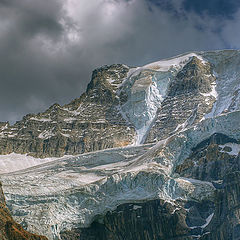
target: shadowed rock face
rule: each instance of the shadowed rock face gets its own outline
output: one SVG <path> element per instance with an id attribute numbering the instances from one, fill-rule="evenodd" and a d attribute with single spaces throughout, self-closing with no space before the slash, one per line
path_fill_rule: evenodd
<path id="1" fill-rule="evenodd" d="M 70 232 L 63 232 L 61 236 L 63 240 L 72 240 L 79 239 L 83 240 L 90 239 L 102 240 L 107 239 L 118 240 L 122 240 L 126 239 L 131 240 L 144 239 L 148 240 L 167 239 L 192 239 L 188 237 L 190 231 L 186 223 L 186 210 L 179 205 L 182 203 L 177 203 L 179 210 L 175 211 L 175 207 L 167 202 L 159 200 L 154 200 L 143 203 L 124 204 L 120 206 L 115 210 L 107 213 L 104 217 L 100 218 L 92 223 L 91 227 L 83 229 L 76 229 Z"/>
<path id="2" fill-rule="evenodd" d="M 213 214 L 215 209 L 214 202 L 208 201 L 203 201 L 199 202 L 195 201 L 184 201 L 178 200 L 171 203 L 160 200 L 153 200 L 142 203 L 138 203 L 124 204 L 120 206 L 115 210 L 111 212 L 107 212 L 105 216 L 101 217 L 93 222 L 89 228 L 77 229 L 61 233 L 61 239 L 66 240 L 73 240 L 77 239 L 82 240 L 103 240 L 107 239 L 118 240 L 126 240 L 124 239 L 133 240 L 156 240 L 161 239 L 166 240 L 205 239 L 205 236 L 209 234 L 208 229 L 201 226 L 208 225 L 206 219 Z M 214 233 L 210 239 L 218 239 Z"/>
<path id="3" fill-rule="evenodd" d="M 204 236 L 200 239 L 209 240 L 213 240 L 217 239 L 222 240 L 229 239 L 234 240 L 238 240 L 240 237 L 239 225 L 240 223 L 240 207 L 239 203 L 240 195 L 240 171 L 236 171 L 225 175 L 222 183 L 218 185 L 218 191 L 216 191 L 214 216 L 208 228 L 209 232 L 208 236 Z"/>
<path id="4" fill-rule="evenodd" d="M 2 190 L 2 186 L 0 182 L 0 239 L 3 240 L 47 240 L 47 238 L 43 236 L 39 236 L 34 234 L 32 234 L 24 230 L 22 226 L 16 223 L 11 216 L 9 211 L 7 207 L 6 206 L 5 199 Z"/>
<path id="5" fill-rule="evenodd" d="M 223 134 L 215 134 L 197 145 L 193 150 L 191 156 L 184 161 L 183 164 L 177 166 L 175 171 L 182 177 L 189 177 L 200 180 L 212 182 L 216 189 L 214 204 L 214 214 L 212 220 L 206 229 L 210 232 L 199 239 L 206 239 L 211 240 L 218 239 L 222 240 L 226 239 L 237 240 L 240 236 L 239 226 L 240 222 L 240 206 L 239 202 L 240 196 L 240 154 L 235 152 L 234 154 L 234 148 L 239 148 L 240 146 L 237 140 L 229 137 Z"/>
<path id="6" fill-rule="evenodd" d="M 215 181 L 222 180 L 226 175 L 231 173 L 235 171 L 240 171 L 240 166 L 239 155 L 231 155 L 232 147 L 236 147 L 240 146 L 237 140 L 229 137 L 223 134 L 216 133 L 209 138 L 204 141 L 200 143 L 193 149 L 193 153 L 180 165 L 177 166 L 175 171 L 183 177 L 189 177 L 205 181 Z"/>

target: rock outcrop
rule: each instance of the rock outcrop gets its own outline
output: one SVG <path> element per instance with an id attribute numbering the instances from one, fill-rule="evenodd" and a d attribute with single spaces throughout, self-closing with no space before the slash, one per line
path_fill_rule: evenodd
<path id="1" fill-rule="evenodd" d="M 89 228 L 77 229 L 70 231 L 61 233 L 61 238 L 64 240 L 73 240 L 77 239 L 82 240 L 90 239 L 101 240 L 109 239 L 116 240 L 126 240 L 124 239 L 132 240 L 143 239 L 147 240 L 168 239 L 189 239 L 190 231 L 186 223 L 186 211 L 183 207 L 175 211 L 175 207 L 170 203 L 159 200 L 153 200 L 143 203 L 132 203 L 120 205 L 116 210 L 109 212 L 102 218 L 94 221 Z"/>
<path id="2" fill-rule="evenodd" d="M 178 72 L 174 80 L 170 84 L 167 95 L 158 111 L 157 110 L 156 118 L 151 128 L 147 137 L 146 142 L 151 142 L 165 138 L 178 131 L 197 123 L 203 118 L 206 113 L 210 112 L 216 99 L 214 95 L 210 95 L 216 80 L 212 68 L 209 63 L 204 63 L 194 56 L 191 61 L 186 64 L 181 71 Z"/>
<path id="3" fill-rule="evenodd" d="M 43 113 L 35 114 L 29 114 L 20 121 L 11 126 L 7 122 L 0 125 L 1 129 L 0 136 L 0 154 L 8 154 L 13 152 L 22 154 L 26 153 L 36 157 L 59 157 L 65 155 L 71 155 L 116 147 L 125 146 L 133 143 L 134 139 L 135 131 L 132 125 L 123 118 L 118 109 L 119 101 L 116 92 L 117 86 L 121 84 L 127 76 L 128 67 L 119 64 L 101 68 L 94 71 L 86 92 L 79 98 L 64 106 L 57 104 L 52 105 L 48 110 Z"/>

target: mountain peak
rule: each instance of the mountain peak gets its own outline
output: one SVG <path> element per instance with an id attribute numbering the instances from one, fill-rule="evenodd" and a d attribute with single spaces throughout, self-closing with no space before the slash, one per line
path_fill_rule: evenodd
<path id="1" fill-rule="evenodd" d="M 170 84 L 169 91 L 169 95 L 172 96 L 179 94 L 185 94 L 199 92 L 205 93 L 210 92 L 212 88 L 211 85 L 214 82 L 215 78 L 213 71 L 213 70 L 210 63 L 203 61 L 195 56 L 193 56 L 189 62 L 180 70 L 176 76 L 176 79 Z"/>
<path id="2" fill-rule="evenodd" d="M 55 104 L 43 113 L 27 115 L 24 119 L 11 126 L 6 123 L 0 124 L 0 169 L 6 198 L 15 218 L 25 226 L 27 230 L 46 235 L 50 239 L 101 239 L 151 239 L 234 239 L 239 237 L 239 228 L 240 168 L 239 164 L 240 144 L 240 89 L 239 78 L 240 51 L 217 51 L 184 54 L 173 58 L 159 61 L 140 67 L 132 68 L 119 64 L 105 66 L 94 71 L 86 92 L 82 96 L 63 106 Z"/>
<path id="3" fill-rule="evenodd" d="M 231 62 L 235 72 L 239 71 L 235 66 L 238 62 L 239 52 L 234 53 L 225 51 L 217 52 L 188 53 L 169 59 L 163 60 L 140 67 L 132 68 L 122 64 L 115 64 L 101 67 L 93 71 L 92 77 L 86 91 L 82 96 L 63 106 L 55 104 L 43 113 L 28 115 L 11 127 L 3 124 L 0 136 L 0 153 L 5 154 L 13 152 L 22 154 L 26 153 L 41 157 L 54 156 L 61 156 L 65 154 L 75 154 L 112 147 L 144 143 L 154 142 L 173 133 L 190 126 L 214 114 L 221 114 L 226 94 L 232 102 L 223 108 L 238 109 L 239 92 L 236 88 L 232 97 L 231 88 L 220 87 L 223 83 L 222 78 L 238 87 L 236 77 L 232 76 L 230 72 L 219 72 L 219 66 L 229 65 L 229 53 L 231 57 Z"/>

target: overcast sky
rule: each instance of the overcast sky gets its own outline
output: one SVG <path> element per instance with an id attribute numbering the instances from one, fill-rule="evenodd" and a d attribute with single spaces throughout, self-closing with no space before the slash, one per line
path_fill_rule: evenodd
<path id="1" fill-rule="evenodd" d="M 0 117 L 0 121 L 8 121 L 13 122 L 20 119 L 27 113 L 43 111 L 53 103 L 65 104 L 82 94 L 90 80 L 92 69 L 106 64 L 123 63 L 133 66 L 141 65 L 164 58 L 190 51 L 221 49 L 232 48 L 237 50 L 240 46 L 240 1 L 232 0 L 0 0 Z"/>

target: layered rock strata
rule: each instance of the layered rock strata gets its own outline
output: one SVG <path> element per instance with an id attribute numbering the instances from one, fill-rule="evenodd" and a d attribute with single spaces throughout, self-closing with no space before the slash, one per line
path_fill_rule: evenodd
<path id="1" fill-rule="evenodd" d="M 29 114 L 12 126 L 7 123 L 1 123 L 0 142 L 0 154 L 8 154 L 13 152 L 22 154 L 26 153 L 36 157 L 59 157 L 65 155 L 70 155 L 77 154 L 115 147 L 125 146 L 133 143 L 133 137 L 135 133 L 133 126 L 124 119 L 119 112 L 118 107 L 118 99 L 116 93 L 117 86 L 121 85 L 127 75 L 129 68 L 122 65 L 113 65 L 111 66 L 98 69 L 93 72 L 92 79 L 88 86 L 87 91 L 79 98 L 64 106 L 57 104 L 52 105 L 47 111 L 37 114 Z"/>

